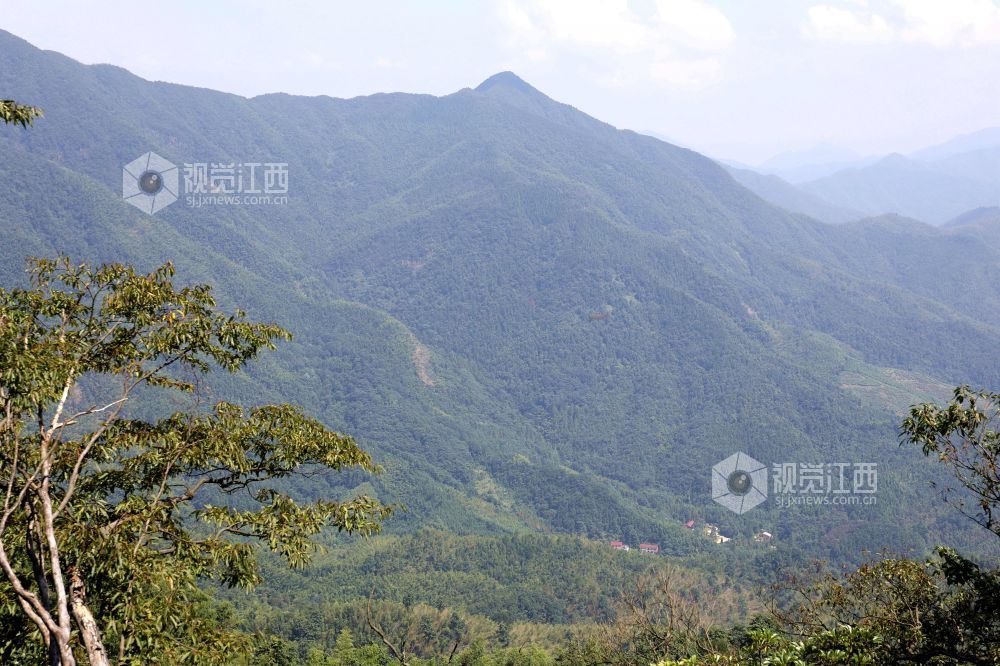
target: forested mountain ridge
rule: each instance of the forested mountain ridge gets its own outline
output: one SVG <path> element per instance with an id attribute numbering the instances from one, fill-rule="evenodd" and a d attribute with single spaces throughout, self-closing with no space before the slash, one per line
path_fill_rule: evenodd
<path id="1" fill-rule="evenodd" d="M 894 213 L 913 217 L 932 224 L 942 224 L 964 211 L 980 206 L 994 206 L 1000 203 L 1000 144 L 960 153 L 952 154 L 925 161 L 897 154 L 887 156 L 872 164 L 842 170 L 828 176 L 800 184 L 800 189 L 836 205 L 853 207 L 871 214 Z M 927 156 L 937 155 L 934 151 L 928 151 Z"/>
<path id="2" fill-rule="evenodd" d="M 819 146 L 809 151 L 782 154 L 755 167 L 729 168 L 736 180 L 768 201 L 789 210 L 809 215 L 828 222 L 840 222 L 887 214 L 902 215 L 937 225 L 947 225 L 949 220 L 968 210 L 983 207 L 995 207 L 1000 201 L 1000 128 L 990 127 L 903 155 L 898 153 L 864 157 L 829 146 Z"/>
<path id="3" fill-rule="evenodd" d="M 828 203 L 820 197 L 808 193 L 775 175 L 766 175 L 750 169 L 723 165 L 736 181 L 765 200 L 789 211 L 803 214 L 828 223 L 841 223 L 860 219 L 866 216 L 858 211 Z"/>
<path id="4" fill-rule="evenodd" d="M 661 542 L 669 553 L 697 551 L 705 543 L 678 525 L 689 517 L 711 520 L 744 537 L 763 525 L 813 553 L 849 557 L 863 546 L 923 547 L 941 531 L 962 531 L 962 524 L 921 500 L 928 469 L 892 446 L 898 411 L 911 401 L 939 396 L 942 385 L 1000 383 L 998 245 L 994 237 L 962 229 L 936 230 L 916 222 L 869 221 L 834 227 L 776 209 L 737 184 L 720 166 L 696 153 L 605 124 L 552 100 L 508 72 L 446 97 L 387 93 L 348 100 L 270 94 L 252 99 L 141 79 L 111 66 L 84 66 L 1 33 L 0 90 L 46 109 L 45 120 L 28 133 L 4 133 L 0 215 L 3 281 L 18 281 L 25 255 L 62 251 L 84 260 L 128 260 L 146 267 L 173 258 L 186 279 L 213 281 L 227 301 L 291 327 L 297 340 L 224 388 L 249 402 L 280 398 L 301 403 L 332 426 L 354 433 L 388 468 L 381 480 L 351 479 L 410 507 L 389 529 L 431 525 L 461 532 L 550 531 Z M 884 463 L 883 502 L 876 508 L 800 511 L 764 507 L 740 519 L 710 502 L 708 468 L 737 449 L 768 461 L 872 460 Z M 177 162 L 287 161 L 290 187 L 288 205 L 187 207 L 181 200 L 150 218 L 120 201 L 121 166 L 149 149 Z M 322 478 L 303 493 L 339 493 Z M 925 515 L 906 527 L 893 517 Z M 906 269 L 927 264 L 948 275 Z"/>
<path id="5" fill-rule="evenodd" d="M 1000 206 L 989 206 L 987 207 L 980 207 L 966 212 L 945 223 L 943 226 L 948 227 L 956 227 L 968 225 L 976 225 L 991 224 L 996 225 L 1000 220 Z"/>

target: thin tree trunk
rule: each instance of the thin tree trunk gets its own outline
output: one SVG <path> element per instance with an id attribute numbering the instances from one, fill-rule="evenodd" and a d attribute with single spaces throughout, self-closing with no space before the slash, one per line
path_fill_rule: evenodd
<path id="1" fill-rule="evenodd" d="M 76 567 L 70 569 L 70 602 L 72 613 L 74 617 L 87 653 L 90 666 L 110 666 L 106 651 L 101 639 L 99 628 L 90 610 L 86 605 L 84 583 Z"/>
<path id="2" fill-rule="evenodd" d="M 40 519 L 49 561 L 50 571 L 56 594 L 56 606 L 58 621 L 58 631 L 54 632 L 59 644 L 63 666 L 70 666 L 76 664 L 70 646 L 72 628 L 71 612 L 69 608 L 69 600 L 63 576 L 62 566 L 56 537 L 50 490 L 52 457 L 50 450 L 51 434 L 44 431 L 42 407 L 38 405 L 39 429 L 41 433 L 40 446 L 40 458 L 41 482 L 35 493 L 41 506 Z M 61 402 L 56 414 L 61 413 Z M 67 391 L 64 390 L 63 402 Z"/>
<path id="3" fill-rule="evenodd" d="M 42 543 L 36 531 L 37 525 L 37 519 L 29 501 L 25 505 L 30 520 L 26 532 L 26 549 L 31 563 L 36 585 L 39 590 L 39 598 L 42 604 L 46 609 L 51 610 L 51 603 L 46 573 L 43 566 L 44 555 Z M 49 631 L 44 631 L 43 637 L 49 657 L 49 666 L 59 666 L 62 662 L 58 640 L 52 640 Z"/>
<path id="4" fill-rule="evenodd" d="M 32 567 L 36 584 L 39 589 L 39 599 L 46 609 L 51 609 L 51 604 L 46 574 L 42 563 L 43 559 L 41 544 L 34 529 L 34 520 L 28 527 L 26 537 L 26 548 Z M 52 639 L 49 633 L 45 632 L 43 636 L 49 656 L 49 666 L 59 666 L 62 662 L 58 641 Z"/>

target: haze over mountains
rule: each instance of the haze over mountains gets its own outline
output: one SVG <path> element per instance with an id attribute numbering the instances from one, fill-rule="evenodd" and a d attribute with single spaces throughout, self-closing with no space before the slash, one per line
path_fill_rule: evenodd
<path id="1" fill-rule="evenodd" d="M 767 204 L 709 158 L 646 136 L 619 130 L 551 99 L 508 71 L 448 96 L 382 94 L 345 100 L 272 94 L 251 98 L 144 80 L 114 66 L 85 66 L 0 32 L 0 91 L 44 108 L 47 116 L 31 131 L 0 134 L 0 275 L 6 285 L 21 279 L 24 256 L 68 252 L 76 259 L 131 261 L 146 269 L 173 258 L 181 279 L 213 282 L 227 301 L 293 328 L 297 340 L 257 366 L 251 375 L 214 386 L 249 402 L 276 399 L 298 402 L 333 426 L 356 435 L 388 468 L 382 479 L 349 478 L 411 509 L 389 527 L 400 531 L 430 525 L 462 533 L 537 531 L 657 540 L 667 552 L 691 552 L 705 545 L 679 525 L 691 516 L 745 535 L 763 526 L 812 554 L 846 556 L 862 547 L 923 547 L 944 533 L 970 539 L 964 525 L 925 493 L 930 468 L 894 446 L 899 412 L 914 401 L 946 396 L 950 385 L 1000 385 L 1000 236 L 995 218 L 943 230 L 894 216 L 834 226 Z M 741 518 L 710 502 L 710 465 L 740 449 L 764 461 L 874 461 L 884 469 L 878 506 L 780 509 L 769 505 Z M 121 201 L 121 166 L 151 149 L 173 162 L 288 162 L 290 189 L 288 205 L 188 207 L 183 200 L 150 217 Z M 317 479 L 303 494 L 341 493 L 336 479 Z M 958 178 L 960 153 L 929 162 Z M 979 206 L 963 193 L 952 198 L 957 214 Z M 873 194 L 856 207 L 864 214 L 883 202 Z M 904 165 L 877 165 L 879 172 L 910 173 Z M 804 188 L 835 194 L 838 181 Z M 846 219 L 856 204 L 831 203 Z"/>
<path id="2" fill-rule="evenodd" d="M 755 174 L 730 168 L 736 179 L 766 200 L 796 212 L 804 213 L 829 222 L 840 222 L 865 216 L 890 213 L 903 215 L 932 224 L 942 224 L 972 209 L 1000 205 L 1000 127 L 993 127 L 957 137 L 944 143 L 919 150 L 907 156 L 896 154 L 880 157 L 864 157 L 828 146 L 820 146 L 813 150 L 779 155 L 754 168 Z"/>
<path id="3" fill-rule="evenodd" d="M 801 213 L 822 221 L 832 223 L 841 223 L 861 219 L 867 215 L 858 210 L 833 204 L 820 196 L 809 192 L 792 184 L 776 175 L 761 173 L 752 169 L 723 165 L 736 181 L 765 200 L 792 212 Z"/>
<path id="4" fill-rule="evenodd" d="M 757 165 L 756 169 L 762 173 L 776 175 L 793 184 L 806 182 L 827 176 L 846 168 L 862 166 L 875 160 L 851 150 L 824 143 L 807 149 L 780 153 Z"/>

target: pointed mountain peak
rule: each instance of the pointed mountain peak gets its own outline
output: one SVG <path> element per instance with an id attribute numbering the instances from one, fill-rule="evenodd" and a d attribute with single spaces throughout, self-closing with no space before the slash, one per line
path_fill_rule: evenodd
<path id="1" fill-rule="evenodd" d="M 902 168 L 909 169 L 918 168 L 920 165 L 913 160 L 899 153 L 892 153 L 880 159 L 876 164 L 878 166 L 894 168 Z"/>
<path id="2" fill-rule="evenodd" d="M 474 89 L 474 93 L 493 100 L 505 106 L 512 107 L 564 123 L 574 124 L 591 120 L 572 107 L 557 102 L 529 84 L 512 72 L 504 71 L 491 76 Z"/>
<path id="3" fill-rule="evenodd" d="M 481 83 L 475 90 L 478 92 L 486 92 L 494 89 L 516 91 L 522 93 L 541 95 L 543 94 L 512 72 L 508 71 L 504 71 L 491 76 Z"/>
<path id="4" fill-rule="evenodd" d="M 511 71 L 503 71 L 489 77 L 473 90 L 472 94 L 507 107 L 530 113 L 564 125 L 592 127 L 603 124 L 569 105 L 558 102 L 526 82 Z"/>

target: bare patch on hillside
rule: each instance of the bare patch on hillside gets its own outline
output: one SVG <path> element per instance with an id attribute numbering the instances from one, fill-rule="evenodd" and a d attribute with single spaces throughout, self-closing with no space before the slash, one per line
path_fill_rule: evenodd
<path id="1" fill-rule="evenodd" d="M 842 372 L 839 377 L 841 388 L 868 401 L 884 405 L 890 408 L 897 414 L 905 414 L 911 405 L 924 402 L 945 403 L 951 398 L 953 387 L 926 375 L 894 368 L 866 368 L 862 367 Z"/>
<path id="2" fill-rule="evenodd" d="M 430 368 L 430 351 L 416 339 L 415 336 L 411 336 L 411 340 L 413 347 L 411 354 L 411 358 L 417 374 L 420 380 L 427 386 L 434 387 L 436 383 Z"/>

